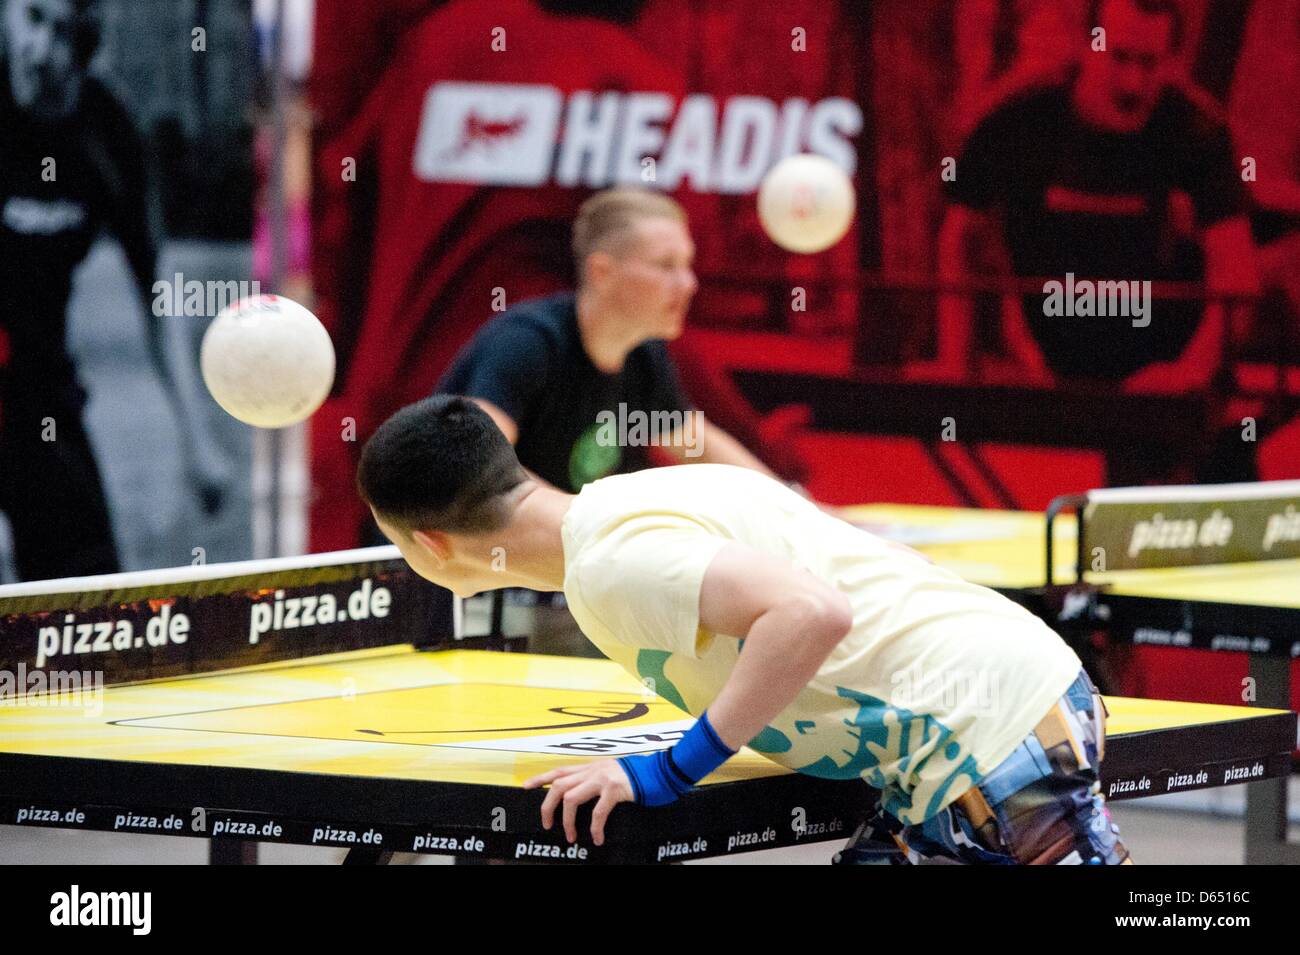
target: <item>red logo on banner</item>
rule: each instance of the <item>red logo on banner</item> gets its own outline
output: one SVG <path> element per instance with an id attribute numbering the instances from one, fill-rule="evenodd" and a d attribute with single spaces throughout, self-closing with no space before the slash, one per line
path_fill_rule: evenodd
<path id="1" fill-rule="evenodd" d="M 491 147 L 520 134 L 526 126 L 527 118 L 521 114 L 508 121 L 496 121 L 483 119 L 476 112 L 470 111 L 464 118 L 461 138 L 456 147 L 447 154 L 446 158 L 450 159 L 459 158 L 475 146 L 482 145 Z"/>

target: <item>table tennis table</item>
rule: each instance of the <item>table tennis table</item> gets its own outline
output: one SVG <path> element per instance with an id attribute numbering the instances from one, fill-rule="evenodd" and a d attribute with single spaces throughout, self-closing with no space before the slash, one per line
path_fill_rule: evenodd
<path id="1" fill-rule="evenodd" d="M 865 528 L 910 546 L 966 579 L 1000 591 L 1062 628 L 1100 626 L 1110 639 L 1142 645 L 1247 653 L 1258 706 L 1287 709 L 1291 706 L 1291 664 L 1300 654 L 1300 558 L 1188 566 L 1116 570 L 1088 575 L 1089 590 L 1073 603 L 1066 585 L 1075 580 L 1077 564 L 1077 524 L 1068 519 L 1053 522 L 1052 578 L 1063 588 L 1047 588 L 1047 520 L 1044 513 L 880 504 L 846 509 L 852 520 Z M 1287 782 L 1284 778 L 1247 789 L 1247 862 L 1300 864 L 1300 848 L 1286 843 Z"/>
<path id="2" fill-rule="evenodd" d="M 672 744 L 692 720 L 608 661 L 473 649 L 422 650 L 403 644 L 108 686 L 95 714 L 67 706 L 0 707 L 0 821 L 11 824 L 211 838 L 213 861 L 253 861 L 257 841 L 347 848 L 347 863 L 384 862 L 394 851 L 453 855 L 459 860 L 585 863 L 661 863 L 846 839 L 874 803 L 873 791 L 860 781 L 826 781 L 791 773 L 746 748 L 671 808 L 618 807 L 610 819 L 605 846 L 596 848 L 584 828 L 576 846 L 540 826 L 541 793 L 518 788 L 528 777 L 575 760 L 649 751 Z M 1111 799 L 1120 800 L 1277 777 L 1288 772 L 1296 731 L 1296 714 L 1279 710 L 1110 697 L 1109 735 L 1101 774 Z"/>

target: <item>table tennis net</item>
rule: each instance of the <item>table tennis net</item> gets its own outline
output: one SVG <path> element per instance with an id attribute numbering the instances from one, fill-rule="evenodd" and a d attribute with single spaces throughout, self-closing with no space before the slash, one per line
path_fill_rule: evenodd
<path id="1" fill-rule="evenodd" d="M 452 595 L 422 580 L 409 569 L 395 547 L 387 546 L 299 557 L 205 565 L 0 586 L 0 670 L 32 672 L 57 669 L 102 671 L 104 683 L 116 683 L 202 672 L 359 649 L 410 643 L 420 645 L 457 635 Z"/>
<path id="2" fill-rule="evenodd" d="M 1084 569 L 1122 570 L 1224 564 L 1300 558 L 1300 481 L 1267 482 L 1183 487 L 1118 488 L 1090 491 L 1080 512 L 1080 556 Z"/>

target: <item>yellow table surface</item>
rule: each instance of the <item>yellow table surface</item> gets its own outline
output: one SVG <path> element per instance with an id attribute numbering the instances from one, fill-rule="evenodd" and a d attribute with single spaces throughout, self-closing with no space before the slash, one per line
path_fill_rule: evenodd
<path id="1" fill-rule="evenodd" d="M 844 508 L 848 516 L 866 529 L 912 546 L 939 564 L 969 580 L 990 587 L 1012 589 L 1039 587 L 1045 583 L 1045 517 L 1042 513 L 883 504 Z M 1118 594 L 1300 609 L 1300 559 L 1290 559 L 1194 567 L 1130 570 L 1088 575 L 1088 580 Z M 1059 583 L 1073 582 L 1075 570 L 1076 524 L 1069 514 L 1054 522 L 1054 579 Z"/>
<path id="2" fill-rule="evenodd" d="M 550 768 L 600 756 L 607 741 L 644 752 L 671 743 L 691 718 L 653 695 L 610 661 L 466 650 L 419 652 L 405 645 L 106 688 L 99 713 L 69 706 L 0 706 L 0 752 L 190 765 L 205 765 L 512 786 Z M 1264 709 L 1109 697 L 1110 736 L 1259 717 L 1280 712 Z M 745 749 L 706 783 L 783 774 L 787 771 Z"/>

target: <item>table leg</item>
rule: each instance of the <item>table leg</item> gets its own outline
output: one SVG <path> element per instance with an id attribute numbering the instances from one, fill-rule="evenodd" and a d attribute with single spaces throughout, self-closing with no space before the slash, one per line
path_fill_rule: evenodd
<path id="1" fill-rule="evenodd" d="M 1247 865 L 1266 864 L 1300 864 L 1300 846 L 1287 841 L 1288 776 L 1247 784 L 1245 818 L 1245 861 Z M 1290 709 L 1290 659 L 1278 656 L 1251 655 L 1249 659 L 1249 676 L 1255 680 L 1256 706 L 1282 709 Z"/>
<path id="2" fill-rule="evenodd" d="M 392 858 L 394 852 L 370 847 L 354 847 L 349 849 L 343 861 L 342 865 L 388 865 Z"/>
<path id="3" fill-rule="evenodd" d="M 258 842 L 238 839 L 212 838 L 209 842 L 209 865 L 256 865 L 258 861 Z"/>

